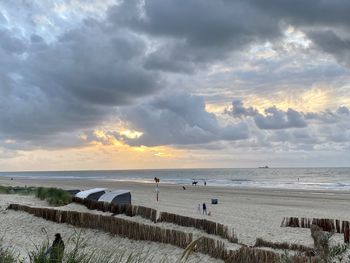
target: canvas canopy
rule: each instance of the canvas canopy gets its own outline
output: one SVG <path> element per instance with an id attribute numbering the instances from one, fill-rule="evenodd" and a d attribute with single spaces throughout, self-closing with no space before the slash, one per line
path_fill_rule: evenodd
<path id="1" fill-rule="evenodd" d="M 84 199 L 84 198 L 89 199 L 98 200 L 99 197 L 105 193 L 107 189 L 105 188 L 95 188 L 91 189 L 83 191 L 80 192 L 75 195 L 76 197 Z"/>
<path id="2" fill-rule="evenodd" d="M 117 204 L 131 204 L 131 194 L 129 190 L 113 190 L 115 191 L 107 192 L 101 196 L 98 200 L 99 201 Z"/>

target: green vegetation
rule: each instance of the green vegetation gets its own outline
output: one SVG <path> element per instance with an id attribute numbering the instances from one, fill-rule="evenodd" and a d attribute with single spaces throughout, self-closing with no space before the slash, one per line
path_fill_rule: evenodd
<path id="1" fill-rule="evenodd" d="M 20 187 L 4 186 L 0 186 L 0 194 L 13 194 L 30 195 L 34 195 L 38 198 L 42 200 L 46 200 L 50 205 L 59 206 L 69 204 L 71 201 L 71 197 L 69 193 L 62 189 L 55 188 L 35 187 Z M 1 260 L 0 263 L 2 263 Z"/>
<path id="2" fill-rule="evenodd" d="M 0 263 L 8 263 L 19 262 L 17 261 L 16 260 L 15 253 L 9 249 L 7 249 L 3 248 L 0 244 Z"/>
<path id="3" fill-rule="evenodd" d="M 19 187 L 5 186 L 1 186 L 0 184 L 0 194 L 15 194 L 28 195 L 32 195 L 36 193 L 36 188 L 34 187 Z"/>
<path id="4" fill-rule="evenodd" d="M 69 204 L 71 201 L 71 195 L 67 192 L 61 189 L 55 188 L 50 188 L 38 187 L 36 193 L 36 197 L 40 198 L 41 200 L 45 200 L 51 205 L 59 206 Z"/>
<path id="5" fill-rule="evenodd" d="M 81 232 L 75 232 L 66 242 L 66 247 L 69 247 L 65 250 L 62 263 L 93 263 L 97 262 L 102 263 L 150 263 L 155 261 L 163 263 L 173 262 L 166 257 L 155 259 L 151 252 L 140 253 L 140 252 L 127 253 L 116 247 L 111 253 L 102 253 L 97 250 L 92 250 L 87 246 L 87 242 L 82 236 Z M 47 240 L 42 245 L 38 246 L 35 245 L 35 250 L 28 252 L 28 260 L 21 259 L 12 251 L 3 249 L 0 241 L 0 263 L 20 263 L 24 262 L 37 263 L 53 263 L 46 252 L 49 247 L 49 240 L 47 236 Z"/>
<path id="6" fill-rule="evenodd" d="M 15 252 L 12 249 L 3 247 L 2 244 L 2 237 L 0 240 L 0 263 L 11 263 L 15 262 L 20 263 L 21 261 L 16 260 L 17 257 Z"/>
<path id="7" fill-rule="evenodd" d="M 334 233 L 328 233 L 322 231 L 322 230 L 318 230 L 321 232 L 320 236 L 315 238 L 314 234 L 312 236 L 314 240 L 315 246 L 315 253 L 317 257 L 318 257 L 320 262 L 325 263 L 341 262 L 345 262 L 349 263 L 350 262 L 350 258 L 349 257 L 345 257 L 345 255 L 350 245 L 346 244 L 337 244 L 333 246 L 331 246 L 331 239 Z"/>

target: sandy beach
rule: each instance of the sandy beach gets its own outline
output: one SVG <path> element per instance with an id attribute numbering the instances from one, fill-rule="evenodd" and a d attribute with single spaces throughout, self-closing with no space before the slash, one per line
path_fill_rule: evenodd
<path id="1" fill-rule="evenodd" d="M 157 203 L 155 199 L 155 185 L 143 183 L 96 180 L 72 180 L 68 181 L 58 180 L 41 180 L 0 178 L 0 185 L 25 186 L 52 186 L 67 189 L 86 189 L 94 187 L 105 187 L 111 190 L 116 189 L 129 189 L 132 193 L 132 204 L 142 205 L 154 208 L 160 211 L 170 212 L 182 215 L 208 219 L 225 224 L 234 229 L 240 243 L 251 245 L 255 243 L 256 238 L 262 238 L 269 241 L 295 243 L 309 246 L 313 245 L 309 229 L 293 228 L 280 228 L 282 218 L 291 216 L 315 218 L 331 218 L 345 220 L 350 220 L 350 213 L 347 207 L 350 200 L 350 193 L 330 191 L 310 191 L 267 189 L 241 189 L 221 187 L 201 186 L 187 186 L 185 191 L 178 185 L 160 184 L 160 197 Z M 51 223 L 24 213 L 4 210 L 9 203 L 21 203 L 30 205 L 47 206 L 46 203 L 29 196 L 9 195 L 1 195 L 1 231 L 5 233 L 4 242 L 18 248 L 29 250 L 32 245 L 32 241 L 37 242 L 46 237 L 40 229 L 44 227 L 48 231 L 50 238 L 56 231 L 67 234 L 72 232 L 73 228 L 64 224 Z M 147 242 L 137 242 L 111 236 L 105 233 L 91 230 L 84 230 L 84 234 L 89 240 L 89 244 L 97 248 L 110 249 L 114 246 L 121 248 L 137 247 L 141 252 L 146 247 L 159 255 L 166 254 L 174 261 L 181 256 L 182 250 L 171 246 Z M 204 202 L 207 203 L 211 216 L 198 214 L 198 205 Z M 206 256 L 196 253 L 191 260 L 203 260 L 207 262 L 219 262 Z M 71 204 L 67 207 L 72 210 L 86 209 L 75 204 Z M 335 233 L 334 242 L 342 242 L 343 236 Z M 219 204 L 211 205 L 210 198 L 218 198 Z"/>

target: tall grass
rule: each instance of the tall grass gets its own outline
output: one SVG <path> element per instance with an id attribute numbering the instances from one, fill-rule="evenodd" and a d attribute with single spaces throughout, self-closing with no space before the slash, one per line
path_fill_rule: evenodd
<path id="1" fill-rule="evenodd" d="M 62 189 L 57 188 L 33 187 L 23 187 L 1 186 L 0 184 L 0 194 L 13 194 L 30 195 L 34 195 L 42 200 L 45 200 L 51 205 L 59 206 L 64 205 L 71 203 L 71 196 L 69 193 Z"/>
<path id="2" fill-rule="evenodd" d="M 18 257 L 13 249 L 9 248 L 7 248 L 3 247 L 2 242 L 2 237 L 0 240 L 0 263 L 10 263 L 19 262 L 21 261 L 16 261 L 16 257 L 17 259 Z"/>
<path id="3" fill-rule="evenodd" d="M 19 187 L 5 186 L 1 186 L 0 184 L 0 194 L 17 194 L 26 195 L 35 194 L 36 192 L 36 188 L 34 187 Z"/>
<path id="4" fill-rule="evenodd" d="M 7 248 L 6 249 L 1 246 L 0 247 L 0 263 L 11 263 L 16 262 L 16 257 L 13 251 Z"/>
<path id="5" fill-rule="evenodd" d="M 155 258 L 149 250 L 143 253 L 137 251 L 135 252 L 127 253 L 123 250 L 117 247 L 108 252 L 103 252 L 97 249 L 93 249 L 89 246 L 87 240 L 83 236 L 81 231 L 75 231 L 66 241 L 66 248 L 63 256 L 62 263 L 131 263 L 147 263 L 156 262 L 165 263 L 169 262 L 166 256 L 159 258 Z M 49 247 L 49 243 L 48 239 L 40 246 L 36 246 L 35 250 L 29 253 L 30 263 L 52 263 L 46 253 Z"/>
<path id="6" fill-rule="evenodd" d="M 55 188 L 50 188 L 38 187 L 36 193 L 36 197 L 37 197 L 42 200 L 46 200 L 50 205 L 54 205 L 57 206 L 69 204 L 71 201 L 71 197 L 69 193 L 61 189 Z"/>

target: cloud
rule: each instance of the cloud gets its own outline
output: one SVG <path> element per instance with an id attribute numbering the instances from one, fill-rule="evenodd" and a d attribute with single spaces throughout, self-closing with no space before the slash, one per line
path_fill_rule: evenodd
<path id="1" fill-rule="evenodd" d="M 150 53 L 146 62 L 147 67 L 164 71 L 184 72 L 183 67 L 178 67 L 184 63 L 194 71 L 195 64 L 199 64 L 214 60 L 224 59 L 229 52 L 243 48 L 248 44 L 255 42 L 262 42 L 282 36 L 276 20 L 269 15 L 258 11 L 254 6 L 244 1 L 215 1 L 180 1 L 162 0 L 134 1 L 124 1 L 119 5 L 111 9 L 108 16 L 113 23 L 124 26 L 132 30 L 152 37 L 158 45 L 156 49 Z M 253 19 L 243 19 L 248 17 Z"/>
<path id="2" fill-rule="evenodd" d="M 265 115 L 260 113 L 252 107 L 245 108 L 242 101 L 238 100 L 234 100 L 230 109 L 226 109 L 225 113 L 237 118 L 248 117 L 253 117 L 256 124 L 258 128 L 263 129 L 269 130 L 278 129 L 299 128 L 306 127 L 307 125 L 302 114 L 292 109 L 288 109 L 286 112 L 278 109 L 276 106 L 270 107 L 264 110 Z"/>
<path id="3" fill-rule="evenodd" d="M 253 44 L 280 41 L 284 36 L 284 31 L 290 26 L 297 28 L 303 32 L 324 51 L 341 58 L 341 53 L 348 53 L 348 40 L 342 40 L 329 32 L 349 29 L 350 22 L 348 16 L 350 5 L 346 0 L 326 1 L 311 0 L 307 2 L 287 0 L 283 1 L 274 0 L 262 1 L 257 0 L 241 1 L 203 1 L 197 0 L 193 1 L 151 0 L 144 1 L 133 0 L 131 1 L 122 1 L 121 4 L 109 10 L 108 17 L 111 22 L 152 38 L 155 48 L 149 53 L 145 64 L 147 68 L 163 71 L 190 73 L 196 71 L 199 65 L 205 65 L 209 62 L 227 59 L 230 53 L 244 49 Z M 325 35 L 323 27 L 327 27 L 332 29 Z M 346 58 L 347 62 L 349 58 L 347 54 Z M 335 50 L 339 55 L 335 55 Z"/>
<path id="4" fill-rule="evenodd" d="M 144 134 L 137 139 L 132 139 L 124 138 L 130 145 L 144 145 L 148 146 L 165 145 L 203 144 L 215 141 L 226 140 L 241 140 L 249 137 L 249 130 L 246 124 L 241 122 L 236 124 L 221 126 L 218 121 L 215 114 L 206 111 L 204 101 L 202 97 L 192 95 L 185 92 L 173 92 L 167 91 L 165 93 L 139 105 L 123 109 L 122 116 L 130 124 L 132 129 L 142 132 Z"/>
<path id="5" fill-rule="evenodd" d="M 145 70 L 137 64 L 144 54 L 145 50 L 144 43 L 139 38 L 125 32 L 120 32 L 117 30 L 110 31 L 103 28 L 101 24 L 95 21 L 86 21 L 85 25 L 77 30 L 72 30 L 60 37 L 58 42 L 50 46 L 45 50 L 31 54 L 27 61 L 32 64 L 32 69 L 28 72 L 28 76 L 32 84 L 41 87 L 45 92 L 57 94 L 56 90 L 58 89 L 81 100 L 89 103 L 107 105 L 120 105 L 128 103 L 134 98 L 140 97 L 152 93 L 159 88 L 159 79 L 157 75 L 151 72 Z"/>
<path id="6" fill-rule="evenodd" d="M 252 107 L 245 108 L 242 101 L 240 100 L 235 100 L 232 102 L 232 106 L 231 110 L 225 110 L 225 113 L 227 113 L 235 117 L 237 117 L 242 118 L 240 117 L 254 116 L 258 114 L 258 111 Z"/>
<path id="7" fill-rule="evenodd" d="M 350 110 L 346 107 L 345 106 L 341 106 L 337 109 L 337 113 L 341 115 L 348 115 L 350 114 Z"/>
<path id="8" fill-rule="evenodd" d="M 22 54 L 25 51 L 26 47 L 25 43 L 18 38 L 14 36 L 12 36 L 10 31 L 5 29 L 0 30 L 0 40 L 1 38 L 0 46 L 2 50 L 6 52 L 18 54 Z"/>
<path id="9" fill-rule="evenodd" d="M 16 140 L 20 143 L 34 146 L 47 145 L 47 141 L 56 141 L 58 146 L 61 137 L 61 145 L 67 146 L 66 141 L 75 141 L 77 131 L 95 127 L 113 115 L 117 106 L 130 104 L 138 98 L 152 94 L 162 88 L 162 80 L 158 74 L 144 69 L 140 63 L 143 59 L 146 48 L 144 41 L 140 38 L 130 33 L 107 27 L 104 23 L 89 18 L 79 27 L 68 31 L 58 37 L 57 41 L 48 43 L 40 36 L 32 34 L 29 40 L 22 38 L 14 37 L 15 33 L 8 29 L 0 30 L 1 83 L 0 90 L 0 109 L 2 113 L 0 117 L 0 138 Z M 67 133 L 71 133 L 72 138 L 68 139 Z"/>
<path id="10" fill-rule="evenodd" d="M 254 119 L 257 126 L 261 129 L 277 129 L 296 128 L 300 128 L 308 126 L 300 113 L 292 109 L 288 109 L 286 113 L 280 110 L 275 107 L 270 107 L 265 110 L 265 115 L 259 114 L 256 115 Z"/>
<path id="11" fill-rule="evenodd" d="M 349 1 L 343 0 L 338 0 L 334 1 L 328 0 L 321 1 L 315 0 L 307 1 L 307 2 L 300 0 L 283 0 L 285 1 L 272 0 L 264 1 L 252 0 L 251 2 L 263 12 L 269 14 L 285 24 L 293 26 L 303 31 L 314 43 L 319 48 L 323 51 L 332 55 L 339 61 L 343 63 L 348 67 L 350 66 L 350 56 L 349 35 L 344 32 L 348 32 L 350 28 L 350 20 L 348 13 L 350 10 L 350 5 Z"/>
<path id="12" fill-rule="evenodd" d="M 319 30 L 318 31 L 312 30 L 308 31 L 308 35 L 317 46 L 322 50 L 328 53 L 333 55 L 338 61 L 344 64 L 348 67 L 350 67 L 350 35 L 346 38 L 341 37 L 332 30 Z"/>
<path id="13" fill-rule="evenodd" d="M 264 109 L 264 114 L 259 113 L 259 111 L 253 107 L 245 107 L 241 100 L 234 100 L 232 103 L 232 107 L 225 109 L 224 113 L 236 118 L 246 118 L 252 117 L 256 125 L 259 129 L 270 130 L 278 129 L 301 128 L 307 127 L 309 121 L 314 120 L 320 121 L 322 123 L 338 123 L 345 119 L 349 116 L 349 109 L 345 106 L 341 106 L 335 111 L 328 110 L 319 112 L 300 112 L 290 108 L 286 111 L 282 111 L 275 106 Z"/>

